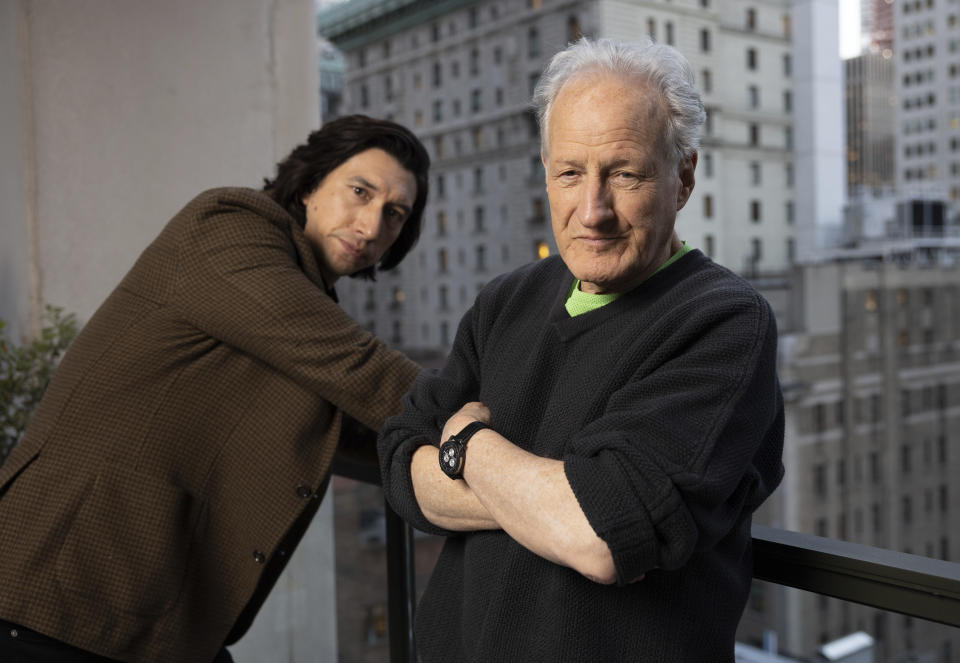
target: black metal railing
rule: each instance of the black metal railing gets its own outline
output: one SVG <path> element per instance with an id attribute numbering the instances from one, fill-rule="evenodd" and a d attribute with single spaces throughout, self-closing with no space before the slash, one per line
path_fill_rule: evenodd
<path id="1" fill-rule="evenodd" d="M 754 524 L 752 532 L 754 552 L 754 578 L 960 628 L 960 564 Z M 413 616 L 415 597 L 412 529 L 385 503 L 387 528 L 386 540 L 388 569 L 388 624 L 391 663 L 416 663 L 413 634 Z M 374 458 L 346 458 L 340 453 L 334 463 L 333 473 L 380 486 L 379 470 Z"/>

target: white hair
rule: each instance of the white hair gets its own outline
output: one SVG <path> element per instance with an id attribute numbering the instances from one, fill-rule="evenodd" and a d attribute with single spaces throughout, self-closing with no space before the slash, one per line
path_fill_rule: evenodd
<path id="1" fill-rule="evenodd" d="M 699 92 L 694 85 L 693 73 L 685 57 L 672 46 L 654 43 L 648 38 L 641 42 L 618 42 L 607 39 L 592 41 L 585 37 L 554 55 L 539 81 L 532 97 L 541 133 L 541 148 L 546 155 L 549 116 L 554 102 L 564 84 L 577 75 L 587 72 L 602 72 L 624 77 L 639 77 L 649 82 L 663 97 L 668 113 L 668 129 L 667 144 L 671 146 L 675 161 L 692 156 L 699 148 L 699 130 L 705 119 L 705 113 Z"/>

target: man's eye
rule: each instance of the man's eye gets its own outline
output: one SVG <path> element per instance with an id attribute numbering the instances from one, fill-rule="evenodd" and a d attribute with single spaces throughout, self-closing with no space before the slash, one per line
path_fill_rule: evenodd
<path id="1" fill-rule="evenodd" d="M 357 186 L 353 186 L 353 190 L 354 194 L 358 196 L 362 196 L 366 193 L 364 189 L 361 187 Z"/>

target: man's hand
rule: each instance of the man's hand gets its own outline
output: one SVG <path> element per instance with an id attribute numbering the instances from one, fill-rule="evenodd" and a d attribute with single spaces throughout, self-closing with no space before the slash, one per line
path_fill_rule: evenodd
<path id="1" fill-rule="evenodd" d="M 452 436 L 458 433 L 466 426 L 474 421 L 479 421 L 489 425 L 491 424 L 491 414 L 489 409 L 481 402 L 469 402 L 464 405 L 448 419 L 443 428 L 440 441 L 441 444 Z"/>

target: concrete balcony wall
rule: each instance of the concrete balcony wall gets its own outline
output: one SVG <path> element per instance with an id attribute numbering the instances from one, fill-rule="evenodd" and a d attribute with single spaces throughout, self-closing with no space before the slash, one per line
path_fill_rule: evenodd
<path id="1" fill-rule="evenodd" d="M 9 336 L 15 339 L 38 331 L 45 303 L 63 307 L 85 322 L 169 218 L 202 189 L 222 185 L 260 186 L 279 160 L 319 125 L 314 0 L 166 0 L 162 2 L 119 0 L 10 0 L 0 3 L 0 251 L 0 319 L 7 320 Z M 251 631 L 233 650 L 238 663 L 272 660 L 297 661 L 336 660 L 335 598 L 330 503 L 324 507 Z"/>

